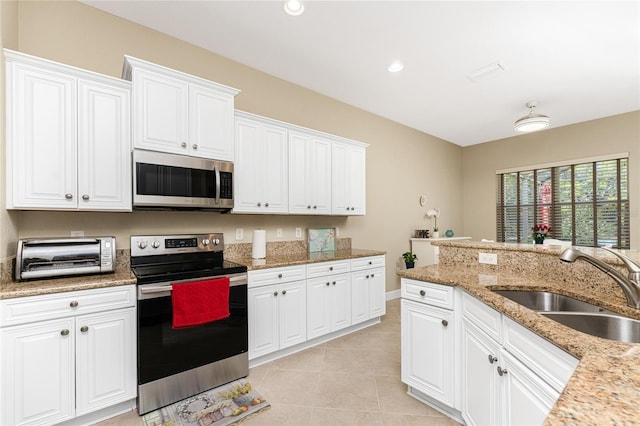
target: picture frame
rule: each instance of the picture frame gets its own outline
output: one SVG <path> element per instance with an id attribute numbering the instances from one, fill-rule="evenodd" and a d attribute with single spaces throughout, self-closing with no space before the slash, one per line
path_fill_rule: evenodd
<path id="1" fill-rule="evenodd" d="M 308 228 L 308 246 L 309 252 L 320 252 L 335 251 L 336 247 L 336 228 Z"/>

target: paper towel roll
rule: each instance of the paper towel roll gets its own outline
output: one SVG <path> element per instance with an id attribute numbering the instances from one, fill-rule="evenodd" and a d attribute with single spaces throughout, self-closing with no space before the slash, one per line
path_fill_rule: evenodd
<path id="1" fill-rule="evenodd" d="M 252 253 L 252 258 L 257 259 L 262 259 L 266 257 L 266 230 L 253 230 Z"/>

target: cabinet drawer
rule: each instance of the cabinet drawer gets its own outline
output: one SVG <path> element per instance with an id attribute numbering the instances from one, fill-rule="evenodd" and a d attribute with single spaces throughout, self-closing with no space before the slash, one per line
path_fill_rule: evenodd
<path id="1" fill-rule="evenodd" d="M 470 322 L 480 329 L 492 338 L 501 343 L 502 330 L 501 313 L 488 306 L 474 297 L 464 292 L 462 300 L 464 319 Z"/>
<path id="2" fill-rule="evenodd" d="M 343 260 L 339 261 L 333 261 L 316 263 L 312 264 L 308 264 L 306 267 L 307 278 L 312 278 L 329 275 L 343 273 L 347 273 L 350 271 L 350 267 L 349 260 Z"/>
<path id="3" fill-rule="evenodd" d="M 385 266 L 385 256 L 374 256 L 372 257 L 357 258 L 351 260 L 351 270 L 353 271 L 371 268 L 381 267 Z"/>
<path id="4" fill-rule="evenodd" d="M 248 288 L 260 287 L 261 286 L 303 280 L 306 278 L 306 272 L 305 265 L 298 265 L 296 266 L 273 268 L 251 271 L 248 272 Z"/>
<path id="5" fill-rule="evenodd" d="M 10 299 L 0 301 L 0 326 L 6 326 L 83 314 L 136 306 L 136 294 L 134 285 L 123 286 L 77 291 Z"/>
<path id="6" fill-rule="evenodd" d="M 503 315 L 503 344 L 505 348 L 560 393 L 568 382 L 579 361 L 574 357 L 535 333 Z"/>
<path id="7" fill-rule="evenodd" d="M 454 309 L 454 287 L 432 283 L 404 278 L 401 281 L 401 298 L 406 299 L 413 300 L 431 305 L 448 309 Z"/>

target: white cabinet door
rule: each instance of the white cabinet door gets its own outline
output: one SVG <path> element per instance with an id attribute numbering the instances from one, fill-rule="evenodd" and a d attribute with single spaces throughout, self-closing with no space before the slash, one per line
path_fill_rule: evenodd
<path id="1" fill-rule="evenodd" d="M 61 319 L 5 328 L 1 330 L 2 346 L 1 382 L 2 392 L 0 425 L 37 425 L 52 424 L 73 418 L 75 405 L 74 370 L 75 363 L 74 348 L 73 318 Z"/>
<path id="2" fill-rule="evenodd" d="M 369 279 L 369 317 L 372 318 L 385 315 L 386 311 L 386 289 L 385 268 L 379 268 L 370 270 Z"/>
<path id="3" fill-rule="evenodd" d="M 401 374 L 403 382 L 450 406 L 454 406 L 454 327 L 452 311 L 442 309 L 402 299 L 401 304 L 402 326 L 401 336 L 402 340 L 402 353 Z"/>
<path id="4" fill-rule="evenodd" d="M 134 147 L 139 148 L 178 154 L 187 154 L 189 150 L 189 103 L 189 86 L 187 82 L 165 75 L 158 74 L 147 70 L 136 68 L 133 72 L 133 107 Z"/>
<path id="5" fill-rule="evenodd" d="M 351 293 L 352 307 L 352 317 L 351 320 L 353 325 L 368 320 L 370 317 L 370 288 L 369 271 L 363 271 L 353 272 L 351 275 L 352 295 Z"/>
<path id="6" fill-rule="evenodd" d="M 334 142 L 332 148 L 332 211 L 334 215 L 364 215 L 366 212 L 366 151 L 364 147 L 338 142 Z"/>
<path id="7" fill-rule="evenodd" d="M 468 425 L 495 425 L 499 424 L 501 417 L 499 410 L 502 402 L 503 387 L 496 369 L 503 362 L 499 345 L 465 319 L 463 323 L 462 338 L 462 351 L 463 355 L 462 364 L 462 399 L 463 417 Z"/>
<path id="8" fill-rule="evenodd" d="M 326 215 L 331 214 L 331 141 L 297 131 L 289 131 L 289 213 Z"/>
<path id="9" fill-rule="evenodd" d="M 331 283 L 328 277 L 320 277 L 307 280 L 307 338 L 312 339 L 327 334 L 331 331 L 331 322 L 330 318 L 331 308 L 331 296 L 330 298 Z"/>
<path id="10" fill-rule="evenodd" d="M 278 296 L 280 347 L 282 349 L 306 341 L 306 333 L 307 329 L 306 320 L 307 316 L 306 311 L 306 285 L 305 281 L 297 281 L 278 286 L 281 290 Z"/>
<path id="11" fill-rule="evenodd" d="M 350 326 L 352 323 L 351 317 L 352 317 L 351 309 L 352 305 L 351 300 L 351 280 L 349 274 L 341 274 L 328 277 L 331 283 L 330 294 L 331 297 L 330 304 L 331 331 L 335 331 Z"/>
<path id="12" fill-rule="evenodd" d="M 279 328 L 278 296 L 279 292 L 276 286 L 264 286 L 266 287 L 251 288 L 248 290 L 249 352 L 249 360 L 278 350 L 280 345 Z"/>
<path id="13" fill-rule="evenodd" d="M 46 208 L 75 209 L 77 205 L 76 156 L 77 131 L 76 126 L 76 80 L 71 76 L 24 64 L 12 62 L 7 68 L 7 159 L 7 208 L 30 208 L 39 209 Z"/>
<path id="14" fill-rule="evenodd" d="M 504 408 L 500 410 L 503 415 L 502 424 L 507 425 L 537 426 L 542 425 L 560 394 L 552 388 L 538 376 L 505 350 L 503 350 L 501 363 L 502 374 L 499 378 L 505 388 L 503 404 Z"/>
<path id="15" fill-rule="evenodd" d="M 233 129 L 234 99 L 232 95 L 221 93 L 208 87 L 191 84 L 189 88 L 189 154 L 193 156 L 230 161 L 234 160 Z"/>
<path id="16" fill-rule="evenodd" d="M 234 213 L 288 213 L 288 145 L 286 128 L 243 117 L 236 116 L 235 131 L 235 148 L 236 152 L 234 167 L 235 202 Z"/>
<path id="17" fill-rule="evenodd" d="M 82 210 L 109 210 L 130 211 L 132 201 L 130 139 L 130 90 L 84 80 L 78 80 L 78 207 Z"/>
<path id="18" fill-rule="evenodd" d="M 77 361 L 76 374 L 76 416 L 82 415 L 109 406 L 125 400 L 135 398 L 137 391 L 136 386 L 137 380 L 136 371 L 135 308 L 128 308 L 104 313 L 81 316 L 76 319 L 75 330 L 77 335 L 76 342 Z"/>

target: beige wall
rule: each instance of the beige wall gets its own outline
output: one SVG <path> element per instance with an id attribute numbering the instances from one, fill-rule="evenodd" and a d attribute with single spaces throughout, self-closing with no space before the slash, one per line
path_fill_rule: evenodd
<path id="1" fill-rule="evenodd" d="M 463 220 L 465 233 L 477 239 L 483 238 L 496 239 L 495 184 L 496 170 L 613 154 L 629 152 L 629 185 L 631 205 L 631 244 L 633 249 L 638 249 L 640 245 L 639 225 L 640 189 L 638 183 L 640 179 L 640 111 L 633 112 L 544 131 L 468 147 L 463 150 Z"/>
<path id="2" fill-rule="evenodd" d="M 276 241 L 276 228 L 283 228 L 285 240 L 295 240 L 294 227 L 338 226 L 341 237 L 351 237 L 355 248 L 387 250 L 387 290 L 399 289 L 399 280 L 395 274 L 396 258 L 409 248 L 409 239 L 414 229 L 431 227 L 431 223 L 423 217 L 427 208 L 439 207 L 443 211 L 439 223 L 442 229 L 453 228 L 458 235 L 462 235 L 462 148 L 347 105 L 213 54 L 188 44 L 76 2 L 20 1 L 16 23 L 18 44 L 13 47 L 22 52 L 102 73 L 120 77 L 124 54 L 131 55 L 241 89 L 236 99 L 236 108 L 369 143 L 367 154 L 367 215 L 363 217 L 332 217 L 227 215 L 205 212 L 149 212 L 117 213 L 17 212 L 17 223 L 4 219 L 2 223 L 16 231 L 1 234 L 1 257 L 14 255 L 16 238 L 35 236 L 68 235 L 71 230 L 82 230 L 87 234 L 115 234 L 120 247 L 128 247 L 130 234 L 162 232 L 223 231 L 227 243 L 235 243 L 235 228 L 242 227 L 245 231 L 245 242 L 250 242 L 251 229 L 266 228 L 268 241 Z M 420 193 L 428 197 L 428 205 L 422 209 L 418 203 Z"/>

